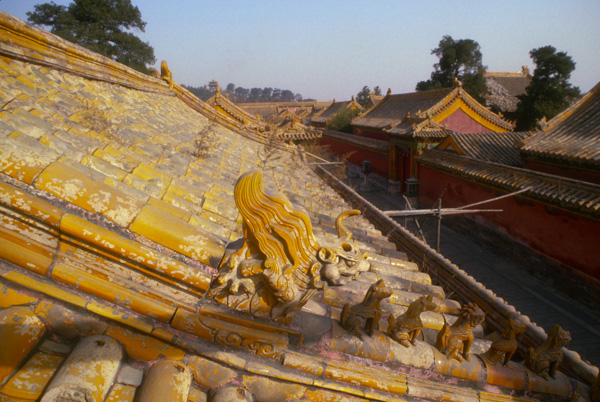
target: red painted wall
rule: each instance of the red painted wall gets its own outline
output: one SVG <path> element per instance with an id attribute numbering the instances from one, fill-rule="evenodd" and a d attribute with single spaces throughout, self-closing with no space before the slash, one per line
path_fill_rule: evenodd
<path id="1" fill-rule="evenodd" d="M 588 182 L 598 184 L 600 184 L 600 172 L 591 170 L 581 169 L 565 165 L 551 164 L 533 160 L 525 159 L 524 162 L 524 167 L 531 170 L 541 172 Z"/>
<path id="2" fill-rule="evenodd" d="M 318 141 L 318 145 L 329 145 L 326 151 L 336 155 L 341 156 L 349 152 L 356 152 L 348 158 L 349 162 L 356 165 L 361 166 L 361 162 L 368 159 L 372 164 L 372 172 L 384 177 L 389 177 L 389 166 L 388 155 L 375 152 L 365 149 L 359 148 L 353 145 L 349 144 L 329 138 L 321 137 Z"/>
<path id="3" fill-rule="evenodd" d="M 487 209 L 503 209 L 503 212 L 481 214 L 473 217 L 478 221 L 506 231 L 509 235 L 536 250 L 595 278 L 600 280 L 600 259 L 597 254 L 600 235 L 600 221 L 553 207 L 534 201 L 511 197 L 484 205 Z M 445 187 L 442 208 L 458 207 L 506 194 L 474 182 L 466 181 L 425 166 L 419 166 L 420 181 L 419 194 L 419 202 L 431 207 Z"/>
<path id="4" fill-rule="evenodd" d="M 449 116 L 445 119 L 440 122 L 442 125 L 446 125 L 450 129 L 460 133 L 484 133 L 493 132 L 493 131 L 485 127 L 474 120 L 469 116 L 461 109 L 459 108 Z"/>
<path id="5" fill-rule="evenodd" d="M 389 141 L 390 139 L 389 135 L 385 133 L 377 131 L 353 127 L 353 134 L 365 137 L 370 138 L 381 140 Z"/>

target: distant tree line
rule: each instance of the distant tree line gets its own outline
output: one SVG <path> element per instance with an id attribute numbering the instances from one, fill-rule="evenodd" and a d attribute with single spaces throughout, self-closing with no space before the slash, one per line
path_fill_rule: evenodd
<path id="1" fill-rule="evenodd" d="M 314 99 L 303 99 L 301 94 L 296 94 L 289 90 L 282 90 L 278 88 L 267 87 L 263 88 L 253 88 L 249 89 L 241 87 L 236 87 L 234 83 L 229 83 L 225 88 L 221 88 L 222 93 L 235 103 L 250 103 L 273 102 L 287 102 L 314 101 Z M 200 87 L 184 86 L 187 90 L 191 92 L 203 101 L 207 100 L 214 95 L 215 91 L 214 87 L 209 84 Z"/>

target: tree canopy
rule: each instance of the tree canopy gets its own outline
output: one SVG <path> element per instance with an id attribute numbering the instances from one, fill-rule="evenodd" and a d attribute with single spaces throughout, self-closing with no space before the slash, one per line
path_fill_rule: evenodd
<path id="1" fill-rule="evenodd" d="M 575 69 L 575 62 L 564 52 L 557 52 L 553 46 L 544 46 L 530 51 L 530 55 L 536 65 L 532 79 L 524 95 L 519 96 L 520 101 L 515 114 L 517 121 L 517 130 L 524 131 L 535 129 L 542 118 L 550 119 L 565 109 L 580 95 L 579 87 L 573 87 L 569 80 L 571 74 Z"/>
<path id="2" fill-rule="evenodd" d="M 352 128 L 351 124 L 352 120 L 360 114 L 360 110 L 352 107 L 344 107 L 339 110 L 328 122 L 327 120 L 326 128 L 329 130 L 344 132 L 348 133 L 352 133 Z"/>
<path id="3" fill-rule="evenodd" d="M 361 106 L 366 107 L 368 104 L 370 98 L 371 92 L 368 86 L 363 86 L 363 88 L 358 92 L 356 96 L 356 100 Z M 374 95 L 378 95 L 377 96 L 381 95 L 381 90 L 379 86 L 376 86 L 373 91 Z"/>
<path id="4" fill-rule="evenodd" d="M 138 7 L 134 7 L 129 0 L 75 0 L 67 6 L 58 5 L 53 2 L 35 5 L 33 12 L 27 12 L 28 20 L 32 24 L 50 27 L 51 32 L 63 38 L 142 72 L 148 73 L 147 65 L 155 63 L 154 49 L 149 45 L 127 30 L 137 30 L 144 32 L 146 23 L 142 19 Z"/>
<path id="5" fill-rule="evenodd" d="M 416 86 L 416 90 L 419 91 L 452 87 L 456 78 L 461 81 L 464 89 L 472 96 L 480 102 L 485 104 L 485 96 L 487 92 L 487 87 L 485 82 L 484 73 L 486 68 L 482 63 L 482 55 L 479 44 L 475 41 L 471 39 L 463 39 L 455 40 L 449 35 L 443 37 L 436 48 L 430 53 L 438 57 L 439 62 L 433 65 L 434 70 L 431 74 L 431 78 L 426 81 L 420 81 Z"/>

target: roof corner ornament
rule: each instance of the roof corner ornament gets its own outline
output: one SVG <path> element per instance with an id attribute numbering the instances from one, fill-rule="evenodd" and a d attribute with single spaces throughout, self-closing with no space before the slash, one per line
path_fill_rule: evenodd
<path id="1" fill-rule="evenodd" d="M 435 311 L 439 309 L 438 305 L 433 299 L 433 294 L 421 297 L 411 303 L 405 313 L 395 318 L 391 313 L 388 319 L 388 333 L 390 337 L 405 347 L 414 346 L 417 338 L 423 329 L 423 323 L 419 315 L 425 311 Z"/>
<path id="2" fill-rule="evenodd" d="M 153 78 L 161 79 L 161 75 L 159 71 L 152 67 L 149 67 L 148 70 L 150 74 Z"/>
<path id="3" fill-rule="evenodd" d="M 469 352 L 474 339 L 474 335 L 472 329 L 483 322 L 485 318 L 485 314 L 476 304 L 469 302 L 459 310 L 459 315 L 457 320 L 451 326 L 446 322 L 441 330 L 438 334 L 436 342 L 436 348 L 441 352 L 449 359 L 455 359 L 462 363 L 463 360 L 470 361 Z"/>
<path id="4" fill-rule="evenodd" d="M 529 348 L 525 356 L 524 365 L 539 376 L 543 378 L 547 381 L 550 381 L 550 378 L 555 379 L 556 372 L 563 359 L 562 348 L 568 344 L 571 340 L 570 332 L 564 330 L 557 323 L 550 331 L 544 343 L 536 349 Z"/>
<path id="5" fill-rule="evenodd" d="M 550 125 L 545 115 L 542 119 L 538 120 L 537 124 L 540 130 L 542 131 L 546 131 Z"/>
<path id="6" fill-rule="evenodd" d="M 523 65 L 522 68 L 522 75 L 525 76 L 529 76 L 530 72 L 530 70 L 527 66 Z"/>
<path id="7" fill-rule="evenodd" d="M 339 238 L 345 237 L 340 246 L 320 247 L 315 240 L 310 220 L 305 210 L 294 206 L 283 194 L 265 189 L 262 183 L 262 171 L 252 171 L 244 174 L 238 179 L 234 191 L 236 205 L 243 219 L 243 238 L 231 243 L 225 256 L 219 267 L 219 274 L 213 281 L 207 295 L 227 306 L 259 316 L 269 316 L 274 320 L 289 323 L 295 315 L 314 294 L 329 285 L 341 285 L 371 267 L 366 255 L 349 242 L 351 235 L 342 222 L 347 216 L 359 214 L 359 211 L 349 211 L 341 214 L 336 223 Z"/>
<path id="8" fill-rule="evenodd" d="M 507 325 L 500 336 L 500 337 L 493 341 L 488 350 L 481 356 L 490 363 L 496 365 L 504 356 L 503 363 L 504 367 L 508 366 L 510 360 L 518 348 L 518 343 L 516 339 L 516 336 L 524 332 L 527 328 L 524 322 L 516 318 L 510 316 Z"/>
<path id="9" fill-rule="evenodd" d="M 462 88 L 462 83 L 456 76 L 453 81 L 453 87 L 456 88 Z"/>
<path id="10" fill-rule="evenodd" d="M 388 88 L 386 95 L 391 95 L 391 88 Z"/>
<path id="11" fill-rule="evenodd" d="M 174 84 L 173 80 L 172 73 L 168 67 L 167 63 L 164 59 L 161 63 L 161 78 L 169 84 L 169 88 L 173 90 L 173 84 Z"/>
<path id="12" fill-rule="evenodd" d="M 353 306 L 349 304 L 345 304 L 342 310 L 340 320 L 341 326 L 353 335 L 360 336 L 359 327 L 364 319 L 365 325 L 365 332 L 372 337 L 376 328 L 377 330 L 379 321 L 382 315 L 380 304 L 382 300 L 392 295 L 391 289 L 386 288 L 383 279 L 381 279 L 371 285 L 365 295 L 364 300 L 360 303 Z"/>

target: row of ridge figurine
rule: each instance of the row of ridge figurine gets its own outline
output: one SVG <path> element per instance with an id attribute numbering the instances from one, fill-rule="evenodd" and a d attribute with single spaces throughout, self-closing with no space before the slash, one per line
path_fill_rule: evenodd
<path id="1" fill-rule="evenodd" d="M 468 303 L 459 310 L 458 319 L 450 326 L 446 321 L 437 338 L 435 347 L 449 359 L 455 359 L 459 361 L 470 360 L 469 352 L 474 339 L 473 328 L 484 322 L 485 314 L 475 303 Z M 370 286 L 362 302 L 352 306 L 346 304 L 343 308 L 340 321 L 343 328 L 353 335 L 360 336 L 359 328 L 364 320 L 364 328 L 368 335 L 372 336 L 382 315 L 380 304 L 383 299 L 389 297 L 392 293 L 385 285 L 383 280 L 379 280 Z M 542 345 L 535 349 L 529 347 L 524 360 L 525 366 L 547 381 L 555 377 L 557 369 L 563 358 L 561 349 L 571 340 L 569 332 L 562 329 L 559 325 L 555 325 Z M 437 311 L 438 306 L 433 299 L 433 295 L 421 297 L 411 303 L 405 313 L 397 317 L 390 314 L 388 321 L 388 335 L 393 339 L 405 347 L 414 346 L 417 338 L 423 329 L 423 323 L 420 316 L 423 311 Z M 506 327 L 499 338 L 493 341 L 489 350 L 481 356 L 495 366 L 504 356 L 503 366 L 507 366 L 518 347 L 516 336 L 526 331 L 526 325 L 520 320 L 510 318 Z"/>

